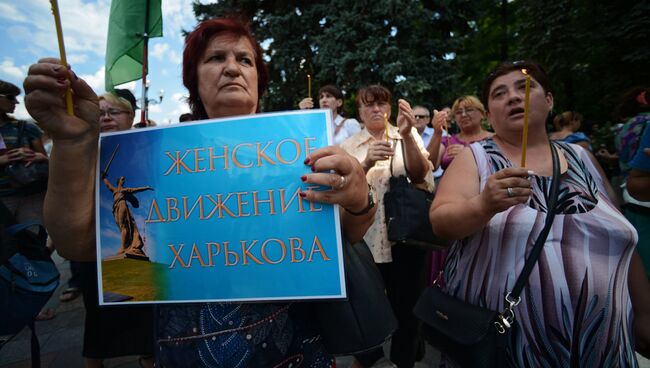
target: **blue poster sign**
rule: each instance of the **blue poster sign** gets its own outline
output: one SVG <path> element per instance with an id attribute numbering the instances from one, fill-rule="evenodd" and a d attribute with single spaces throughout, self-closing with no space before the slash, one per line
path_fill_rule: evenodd
<path id="1" fill-rule="evenodd" d="M 301 182 L 300 177 L 312 169 L 303 163 L 309 153 L 331 143 L 330 116 L 328 109 L 264 114 L 105 134 L 100 135 L 96 193 L 97 253 L 101 304 L 194 302 L 199 301 L 248 301 L 345 298 L 340 228 L 337 206 L 306 201 L 299 196 L 300 191 L 323 189 Z"/>

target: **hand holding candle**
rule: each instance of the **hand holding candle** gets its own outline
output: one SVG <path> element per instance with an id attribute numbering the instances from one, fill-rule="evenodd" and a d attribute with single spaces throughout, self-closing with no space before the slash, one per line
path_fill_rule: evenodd
<path id="1" fill-rule="evenodd" d="M 521 69 L 522 73 L 526 76 L 525 83 L 525 88 L 524 111 L 524 122 L 522 136 L 522 147 L 521 162 L 520 167 L 525 167 L 528 130 L 529 105 L 530 90 L 531 76 L 528 74 L 526 69 Z"/>
<path id="2" fill-rule="evenodd" d="M 68 66 L 66 59 L 64 42 L 57 0 L 50 0 L 55 23 L 60 55 L 61 64 L 68 68 Z M 68 87 L 65 94 L 66 108 L 69 116 L 74 116 L 74 112 L 73 105 L 72 96 L 70 87 Z"/>

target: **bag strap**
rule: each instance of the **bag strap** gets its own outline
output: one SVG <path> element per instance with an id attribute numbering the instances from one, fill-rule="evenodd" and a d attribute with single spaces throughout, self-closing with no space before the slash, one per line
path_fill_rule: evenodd
<path id="1" fill-rule="evenodd" d="M 334 131 L 334 136 L 336 136 L 343 127 L 345 124 L 346 120 L 348 120 L 348 118 L 343 118 L 341 122 L 338 125 L 336 124 L 335 123 L 336 127 Z"/>
<path id="2" fill-rule="evenodd" d="M 30 348 L 32 364 L 32 368 L 41 368 L 40 353 L 40 344 L 35 329 L 35 325 L 34 321 L 31 321 L 28 326 L 29 326 L 31 331 Z"/>
<path id="3" fill-rule="evenodd" d="M 401 141 L 402 140 L 397 139 L 393 139 L 394 143 L 394 145 L 398 145 L 399 143 L 401 150 L 402 154 L 402 158 L 404 169 L 406 173 L 407 178 L 410 178 L 407 167 L 406 163 L 404 146 Z M 393 161 L 394 155 L 390 160 L 390 169 L 391 177 L 393 177 Z"/>
<path id="4" fill-rule="evenodd" d="M 506 294 L 505 299 L 508 305 L 505 309 L 499 316 L 500 321 L 495 322 L 499 333 L 504 333 L 506 328 L 510 328 L 514 320 L 514 315 L 513 308 L 518 305 L 521 300 L 520 295 L 529 278 L 531 272 L 541 253 L 541 251 L 550 231 L 555 215 L 555 209 L 559 191 L 560 165 L 558 155 L 555 146 L 551 140 L 550 144 L 553 166 L 553 174 L 547 206 L 547 213 L 544 226 L 536 240 L 530 253 L 526 260 L 521 273 L 517 279 L 512 290 Z"/>

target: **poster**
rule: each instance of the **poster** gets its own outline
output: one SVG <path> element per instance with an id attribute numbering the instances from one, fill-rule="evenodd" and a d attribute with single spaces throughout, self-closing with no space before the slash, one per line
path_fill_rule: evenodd
<path id="1" fill-rule="evenodd" d="M 257 301 L 344 298 L 345 293 L 338 206 L 305 201 L 299 195 L 299 191 L 328 189 L 301 182 L 300 177 L 312 171 L 304 162 L 308 153 L 325 146 L 332 140 L 329 110 L 314 110 L 263 114 L 104 134 L 100 135 L 96 193 L 97 254 L 100 304 L 197 302 L 202 301 Z"/>

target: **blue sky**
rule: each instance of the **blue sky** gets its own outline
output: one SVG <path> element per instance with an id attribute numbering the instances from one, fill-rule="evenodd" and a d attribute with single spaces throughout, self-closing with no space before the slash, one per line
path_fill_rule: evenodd
<path id="1" fill-rule="evenodd" d="M 30 65 L 42 57 L 51 56 L 58 57 L 58 49 L 54 23 L 49 0 L 0 0 L 0 28 L 4 31 L 0 47 L 0 79 L 14 83 L 22 89 L 22 82 Z M 183 42 L 181 29 L 191 30 L 196 23 L 190 0 L 162 0 L 164 37 L 150 39 L 149 70 L 149 99 L 155 99 L 161 89 L 165 92 L 162 104 L 150 106 L 149 117 L 161 125 L 177 122 L 179 114 L 190 111 L 184 99 L 188 93 L 182 85 L 181 75 Z M 58 0 L 68 62 L 76 73 L 88 82 L 98 94 L 104 93 L 104 78 L 106 39 L 111 0 Z M 18 97 L 20 104 L 16 107 L 15 117 L 22 119 L 29 119 L 23 103 L 24 94 Z M 141 81 L 126 83 L 121 87 L 131 89 L 137 98 L 141 98 Z M 135 120 L 140 120 L 138 111 Z"/>

